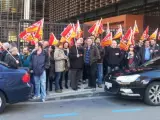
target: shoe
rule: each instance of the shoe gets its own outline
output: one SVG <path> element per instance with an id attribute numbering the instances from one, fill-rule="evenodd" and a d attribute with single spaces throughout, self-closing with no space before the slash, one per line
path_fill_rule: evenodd
<path id="1" fill-rule="evenodd" d="M 84 89 L 91 89 L 91 87 L 87 86 L 89 87 L 85 87 Z"/>
<path id="2" fill-rule="evenodd" d="M 31 99 L 35 99 L 33 100 L 38 99 L 41 97 L 39 96 L 35 96 Z"/>
<path id="3" fill-rule="evenodd" d="M 68 89 L 68 85 L 65 85 L 65 88 Z"/>
<path id="4" fill-rule="evenodd" d="M 78 87 L 78 89 L 81 89 L 81 87 Z"/>
<path id="5" fill-rule="evenodd" d="M 77 91 L 79 89 L 73 89 L 72 87 L 72 90 Z"/>
<path id="6" fill-rule="evenodd" d="M 45 102 L 45 99 L 42 99 L 42 102 Z"/>
<path id="7" fill-rule="evenodd" d="M 57 90 L 54 92 L 58 93 L 62 93 L 62 90 Z"/>
<path id="8" fill-rule="evenodd" d="M 102 85 L 100 84 L 97 86 L 100 88 L 102 88 Z"/>

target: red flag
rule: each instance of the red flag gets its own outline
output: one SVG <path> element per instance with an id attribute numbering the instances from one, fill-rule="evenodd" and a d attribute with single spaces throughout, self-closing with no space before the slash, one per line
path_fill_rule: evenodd
<path id="1" fill-rule="evenodd" d="M 112 32 L 111 32 L 107 34 L 105 38 L 101 41 L 101 46 L 103 47 L 108 46 L 112 44 Z"/>
<path id="2" fill-rule="evenodd" d="M 128 45 L 122 41 L 120 41 L 120 45 L 119 46 L 121 50 L 127 51 L 128 49 Z"/>
<path id="3" fill-rule="evenodd" d="M 158 27 L 151 35 L 149 38 L 150 40 L 154 39 L 152 40 L 156 40 L 158 32 Z"/>
<path id="4" fill-rule="evenodd" d="M 102 18 L 101 20 L 98 20 L 88 31 L 88 32 L 96 37 L 103 33 L 104 31 L 102 22 Z"/>
<path id="5" fill-rule="evenodd" d="M 140 33 L 139 32 L 139 31 L 136 20 L 135 19 L 135 24 L 133 30 L 134 34 Z"/>
<path id="6" fill-rule="evenodd" d="M 61 34 L 62 38 L 65 38 L 66 41 L 70 44 L 73 38 L 76 37 L 75 29 L 73 25 L 71 24 L 69 24 L 64 30 Z M 60 42 L 62 42 L 61 40 Z M 63 39 L 63 40 L 64 40 L 65 39 Z"/>
<path id="7" fill-rule="evenodd" d="M 50 36 L 49 41 L 49 45 L 55 45 L 59 42 L 58 41 L 53 33 L 51 33 Z"/>
<path id="8" fill-rule="evenodd" d="M 35 35 L 35 39 L 36 38 L 40 40 L 42 40 L 43 34 L 43 28 L 44 20 L 43 18 L 40 22 L 38 29 Z"/>
<path id="9" fill-rule="evenodd" d="M 21 38 L 23 38 L 27 33 L 28 32 L 24 31 L 20 33 L 19 36 Z"/>
<path id="10" fill-rule="evenodd" d="M 149 26 L 147 26 L 147 27 L 143 33 L 140 39 L 141 40 L 143 41 L 144 40 L 148 39 L 149 35 L 148 36 L 149 30 Z"/>
<path id="11" fill-rule="evenodd" d="M 78 20 L 76 25 L 75 28 L 76 37 L 77 39 L 82 37 L 83 30 L 82 32 L 80 25 L 79 20 Z"/>
<path id="12" fill-rule="evenodd" d="M 123 34 L 122 27 L 120 24 L 119 27 L 116 33 L 113 38 L 113 39 L 117 39 L 122 37 Z"/>
<path id="13" fill-rule="evenodd" d="M 127 41 L 131 39 L 132 35 L 132 28 L 130 27 L 123 37 L 122 40 L 127 40 Z"/>

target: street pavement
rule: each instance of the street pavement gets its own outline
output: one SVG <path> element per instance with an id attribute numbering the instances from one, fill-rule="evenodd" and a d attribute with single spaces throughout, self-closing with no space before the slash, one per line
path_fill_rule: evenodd
<path id="1" fill-rule="evenodd" d="M 146 105 L 140 100 L 134 100 L 118 98 L 113 96 L 98 96 L 96 97 L 89 97 L 72 99 L 58 100 L 54 100 L 46 101 L 45 103 L 37 102 L 26 102 L 13 105 L 8 105 L 4 113 L 0 115 L 0 120 L 160 120 L 160 116 L 159 111 L 160 111 L 160 107 L 155 107 Z"/>

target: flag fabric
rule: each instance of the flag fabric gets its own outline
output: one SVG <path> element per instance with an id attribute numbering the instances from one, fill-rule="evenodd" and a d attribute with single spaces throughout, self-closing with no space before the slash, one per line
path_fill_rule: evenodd
<path id="1" fill-rule="evenodd" d="M 149 30 L 149 26 L 147 26 L 147 27 L 143 33 L 140 39 L 141 40 L 143 41 L 148 39 L 149 35 L 148 36 Z"/>
<path id="2" fill-rule="evenodd" d="M 112 44 L 112 32 L 111 32 L 107 34 L 105 38 L 101 41 L 101 46 L 103 47 L 108 46 Z"/>
<path id="3" fill-rule="evenodd" d="M 132 28 L 131 30 L 130 33 L 131 31 L 127 44 L 129 48 L 130 45 L 134 45 L 135 44 L 134 39 L 134 34 Z"/>
<path id="4" fill-rule="evenodd" d="M 158 35 L 158 40 L 160 40 L 160 31 Z"/>
<path id="5" fill-rule="evenodd" d="M 138 34 L 139 32 L 139 31 L 136 20 L 135 19 L 135 23 L 133 28 L 133 32 L 134 34 Z"/>
<path id="6" fill-rule="evenodd" d="M 43 28 L 44 20 L 43 18 L 40 22 L 38 29 L 35 35 L 35 39 L 36 38 L 40 40 L 42 40 L 43 34 Z"/>
<path id="7" fill-rule="evenodd" d="M 109 22 L 107 22 L 107 28 L 106 32 L 107 34 L 110 33 Z"/>
<path id="8" fill-rule="evenodd" d="M 104 31 L 102 22 L 102 18 L 101 20 L 98 20 L 88 31 L 89 33 L 96 37 L 103 33 Z"/>
<path id="9" fill-rule="evenodd" d="M 158 32 L 158 27 L 151 35 L 149 38 L 149 40 L 156 40 Z"/>
<path id="10" fill-rule="evenodd" d="M 132 35 L 132 28 L 130 27 L 122 38 L 122 40 L 129 41 L 131 39 Z"/>
<path id="11" fill-rule="evenodd" d="M 19 36 L 20 38 L 28 42 L 35 41 L 39 40 L 37 39 L 42 39 L 43 33 L 43 27 L 44 19 L 41 20 L 33 24 L 20 33 Z"/>
<path id="12" fill-rule="evenodd" d="M 61 34 L 62 38 L 63 38 L 60 42 L 64 42 L 64 40 L 64 38 L 66 42 L 67 41 L 70 45 L 71 43 L 74 37 L 75 39 L 76 35 L 74 25 L 70 24 L 64 29 L 64 30 Z M 62 41 L 62 40 L 63 40 L 63 41 Z"/>
<path id="13" fill-rule="evenodd" d="M 54 45 L 58 44 L 59 41 L 58 41 L 53 33 L 51 33 L 50 36 L 49 41 L 49 45 Z"/>
<path id="14" fill-rule="evenodd" d="M 77 24 L 75 26 L 75 31 L 77 40 L 78 39 L 82 37 L 83 31 L 81 29 L 80 25 L 79 20 L 77 20 Z"/>
<path id="15" fill-rule="evenodd" d="M 122 31 L 122 26 L 120 24 L 119 27 L 116 33 L 113 38 L 113 39 L 117 39 L 122 37 L 123 32 Z"/>
<path id="16" fill-rule="evenodd" d="M 129 47 L 124 41 L 120 41 L 119 48 L 122 50 L 127 51 Z"/>

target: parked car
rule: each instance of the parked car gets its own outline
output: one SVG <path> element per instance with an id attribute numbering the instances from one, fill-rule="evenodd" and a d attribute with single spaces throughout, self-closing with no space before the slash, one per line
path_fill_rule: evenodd
<path id="1" fill-rule="evenodd" d="M 105 90 L 107 93 L 111 93 L 117 95 L 128 97 L 131 97 L 143 99 L 145 103 L 151 105 L 155 106 L 160 105 L 160 57 L 155 58 L 147 62 L 141 66 L 135 69 L 123 70 L 119 71 L 115 71 L 105 76 Z"/>
<path id="2" fill-rule="evenodd" d="M 32 88 L 31 84 L 28 82 L 30 82 L 30 78 L 28 72 L 23 68 L 16 69 L 12 69 L 9 67 L 4 63 L 0 62 L 0 113 L 3 112 L 6 106 L 6 102 L 7 103 L 11 104 L 20 102 L 25 101 L 29 99 L 31 94 Z"/>

